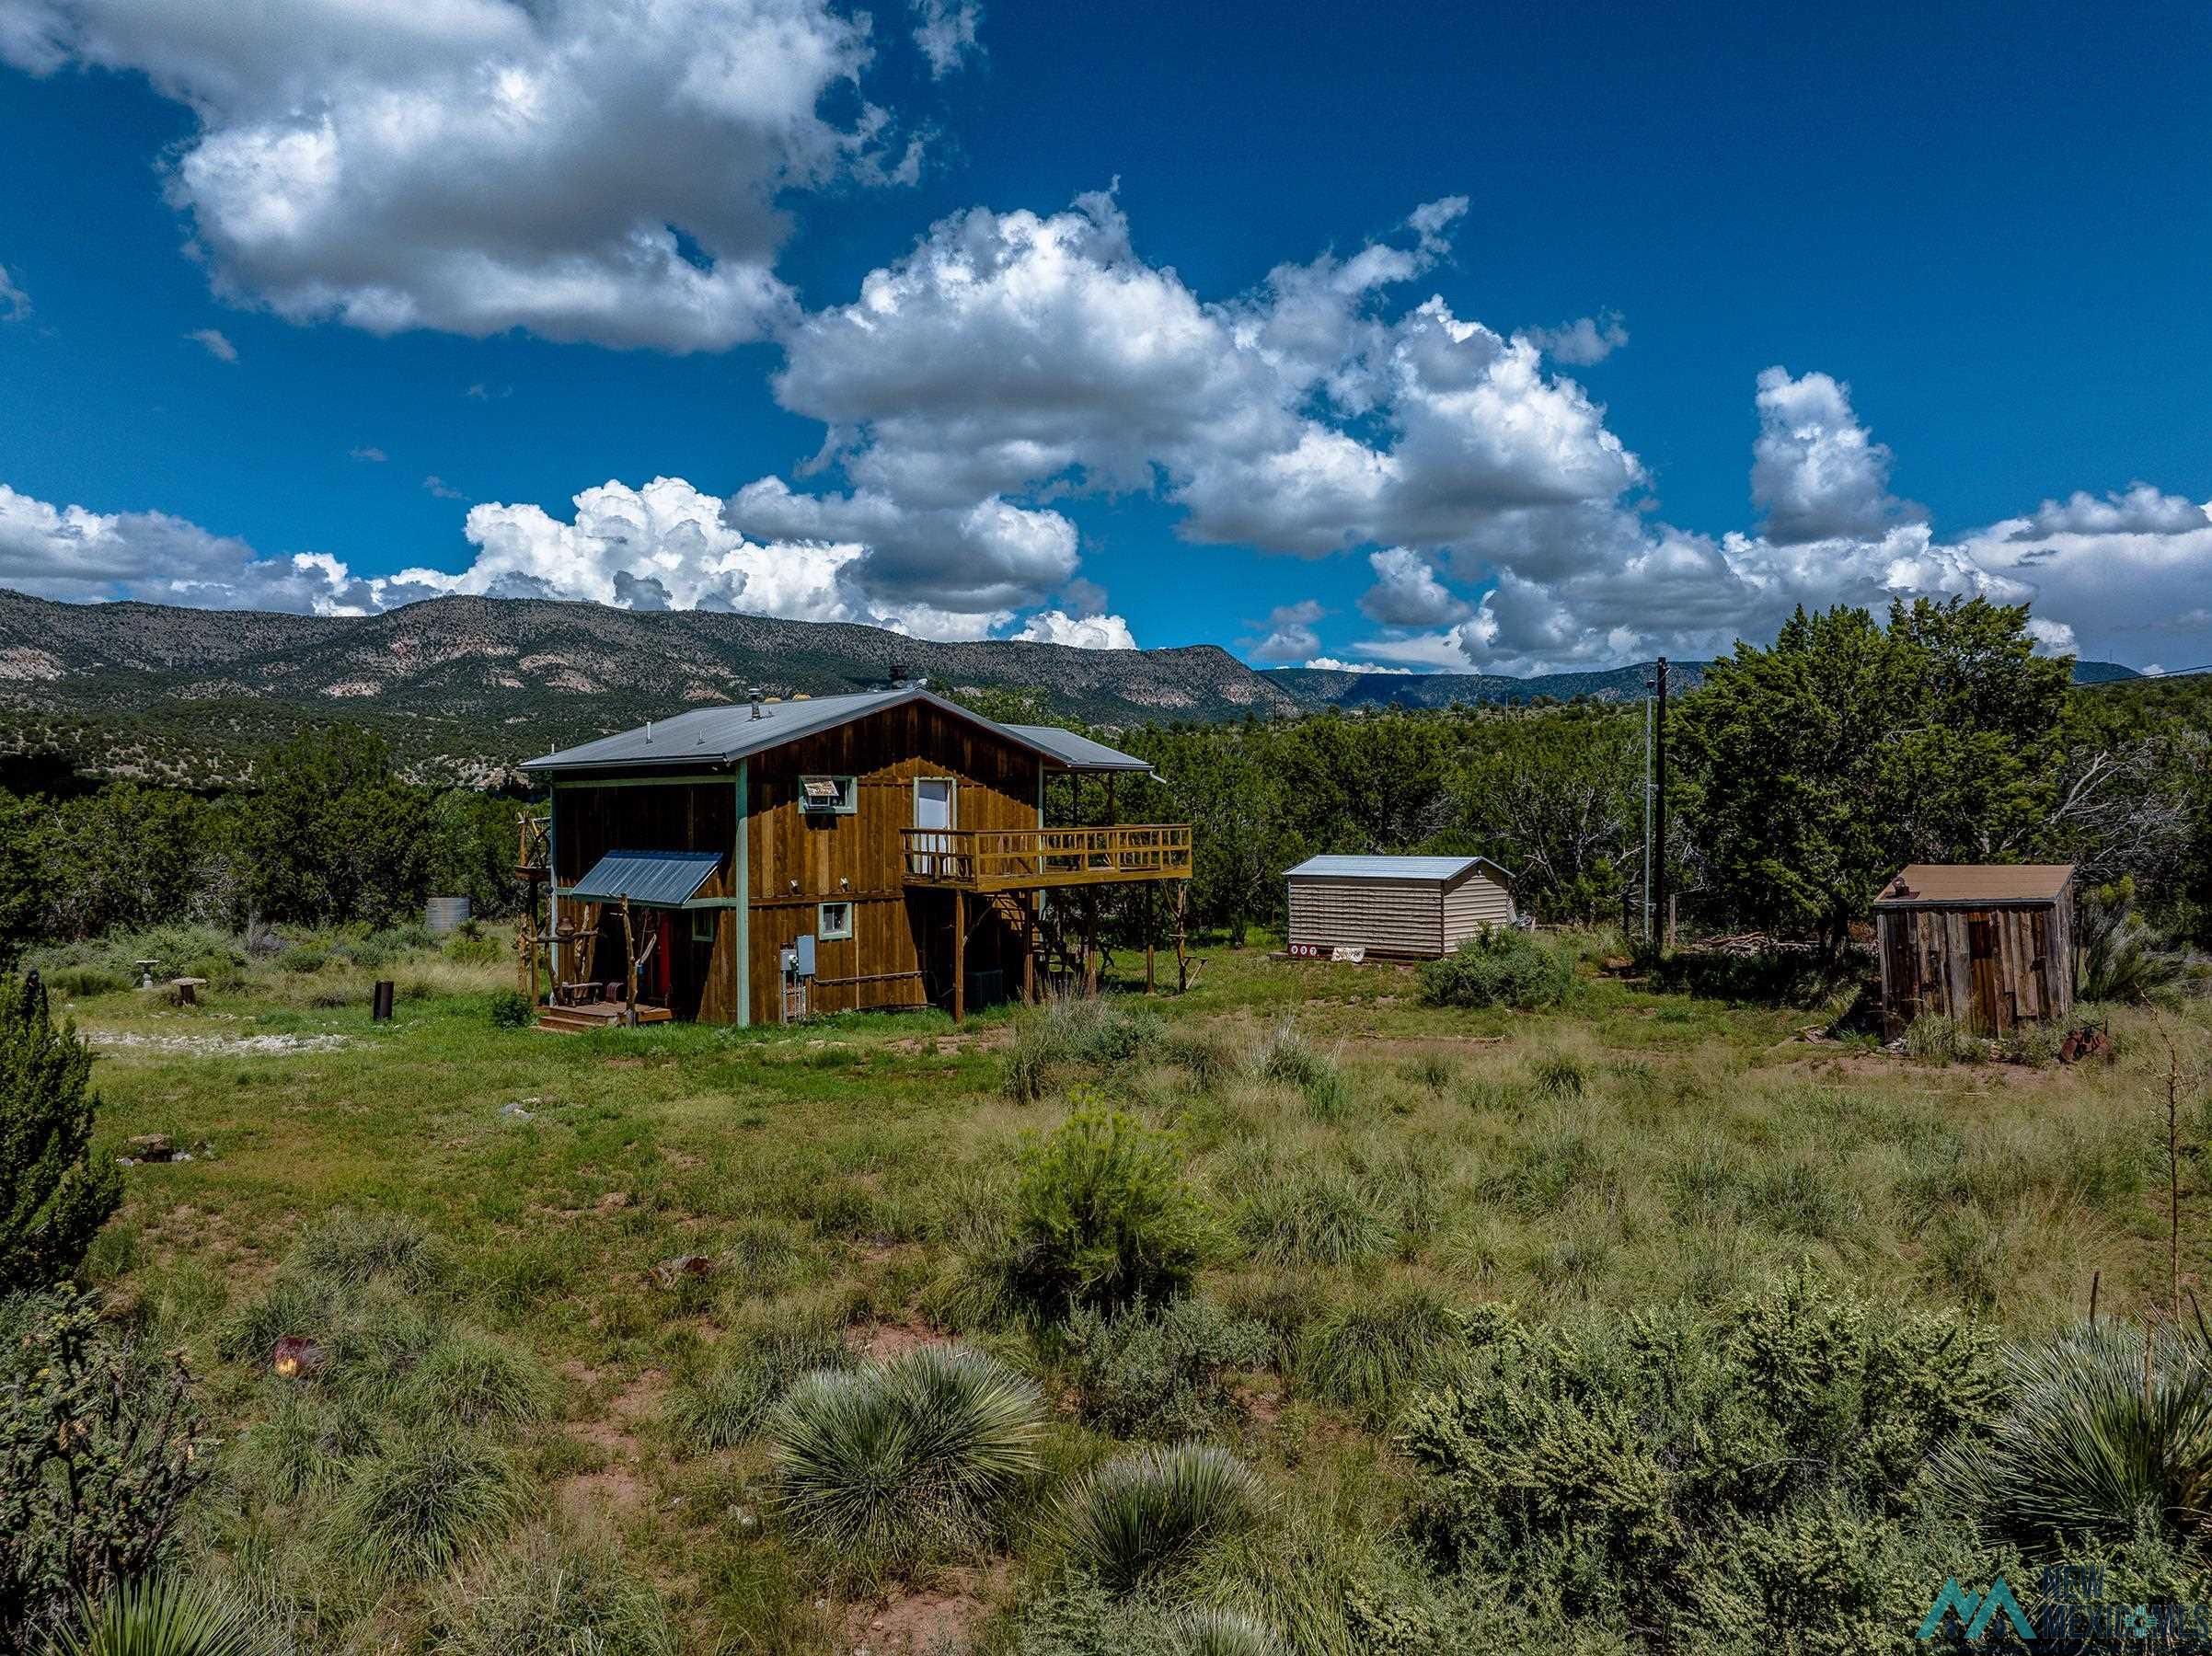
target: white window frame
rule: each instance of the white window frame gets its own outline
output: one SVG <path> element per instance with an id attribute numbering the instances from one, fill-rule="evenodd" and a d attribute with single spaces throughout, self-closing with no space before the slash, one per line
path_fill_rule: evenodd
<path id="1" fill-rule="evenodd" d="M 821 902 L 817 905 L 817 919 L 816 935 L 818 942 L 853 939 L 856 918 L 854 905 L 848 898 Z M 845 921 L 842 929 L 831 930 L 827 916 L 830 910 L 841 907 L 845 912 Z"/>
<path id="2" fill-rule="evenodd" d="M 689 911 L 690 922 L 689 937 L 693 943 L 712 943 L 716 937 L 718 911 L 712 908 L 701 908 Z"/>
<path id="3" fill-rule="evenodd" d="M 799 776 L 799 809 L 802 814 L 818 815 L 857 815 L 858 797 L 858 777 L 850 775 L 808 774 Z M 807 798 L 806 787 L 809 782 L 828 781 L 838 785 L 839 794 L 836 803 L 830 805 L 816 804 Z"/>

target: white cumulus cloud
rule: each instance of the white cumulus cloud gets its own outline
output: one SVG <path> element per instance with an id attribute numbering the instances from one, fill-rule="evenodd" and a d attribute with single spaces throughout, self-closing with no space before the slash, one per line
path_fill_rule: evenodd
<path id="1" fill-rule="evenodd" d="M 0 59 L 37 75 L 75 65 L 137 73 L 192 111 L 197 128 L 166 165 L 167 195 L 189 216 L 219 290 L 300 321 L 334 317 L 378 334 L 423 328 L 478 336 L 522 327 L 548 338 L 680 351 L 715 350 L 763 336 L 796 314 L 792 294 L 773 268 L 789 226 L 778 197 L 841 180 L 904 181 L 914 177 L 919 150 L 896 136 L 891 113 L 857 93 L 873 53 L 867 19 L 818 0 L 424 0 L 395 7 L 344 0 L 271 0 L 230 6 L 198 0 L 0 0 Z M 939 28 L 956 34 L 972 11 L 955 6 Z M 823 112 L 831 93 L 844 94 L 836 119 Z"/>
<path id="2" fill-rule="evenodd" d="M 1125 618 L 1115 615 L 1076 616 L 1057 608 L 1041 611 L 1030 616 L 1010 637 L 1022 640 L 1096 650 L 1134 650 L 1139 647 Z"/>

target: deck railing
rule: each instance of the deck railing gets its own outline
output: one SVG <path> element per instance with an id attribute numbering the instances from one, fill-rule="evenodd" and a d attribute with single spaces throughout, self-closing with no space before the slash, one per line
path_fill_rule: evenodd
<path id="1" fill-rule="evenodd" d="M 1004 830 L 904 830 L 904 871 L 907 883 L 988 891 L 1136 880 L 1189 879 L 1192 868 L 1191 827 L 1187 824 L 1147 824 L 1102 827 Z"/>

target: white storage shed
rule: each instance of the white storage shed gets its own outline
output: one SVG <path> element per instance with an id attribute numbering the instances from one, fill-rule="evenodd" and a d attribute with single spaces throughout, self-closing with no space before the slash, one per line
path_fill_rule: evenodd
<path id="1" fill-rule="evenodd" d="M 1290 950 L 1294 954 L 1328 954 L 1340 948 L 1360 948 L 1372 954 L 1406 958 L 1435 958 L 1450 952 L 1484 926 L 1512 925 L 1517 917 L 1505 869 L 1481 857 L 1407 856 L 1319 856 L 1287 870 Z"/>

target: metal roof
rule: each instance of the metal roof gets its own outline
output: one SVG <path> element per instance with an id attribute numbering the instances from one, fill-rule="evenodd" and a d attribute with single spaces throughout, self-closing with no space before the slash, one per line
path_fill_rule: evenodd
<path id="1" fill-rule="evenodd" d="M 2062 895 L 2075 872 L 2073 865 L 1951 865 L 1912 864 L 1887 883 L 1876 902 L 1876 907 L 2052 903 Z"/>
<path id="2" fill-rule="evenodd" d="M 1286 878 L 1303 876 L 1402 880 L 1409 880 L 1448 883 L 1480 864 L 1501 877 L 1507 877 L 1504 868 L 1487 858 L 1477 856 L 1459 857 L 1403 855 L 1385 856 L 1325 855 L 1314 857 L 1286 871 Z"/>
<path id="3" fill-rule="evenodd" d="M 720 853 L 692 851 L 614 851 L 605 854 L 575 886 L 561 889 L 562 897 L 617 902 L 627 896 L 634 903 L 665 906 L 676 906 L 691 899 L 712 876 L 720 861 Z"/>
<path id="4" fill-rule="evenodd" d="M 919 700 L 998 733 L 1057 766 L 1075 769 L 1148 769 L 1145 763 L 1064 730 L 1041 727 L 1000 725 L 916 685 L 887 690 L 752 704 L 720 705 L 693 710 L 528 761 L 521 768 L 535 772 L 592 772 L 693 765 L 724 765 L 876 713 Z"/>
<path id="5" fill-rule="evenodd" d="M 1088 771 L 1151 771 L 1150 763 L 1111 748 L 1071 730 L 1057 727 L 1004 723 L 1000 728 L 1058 756 L 1068 768 Z"/>

